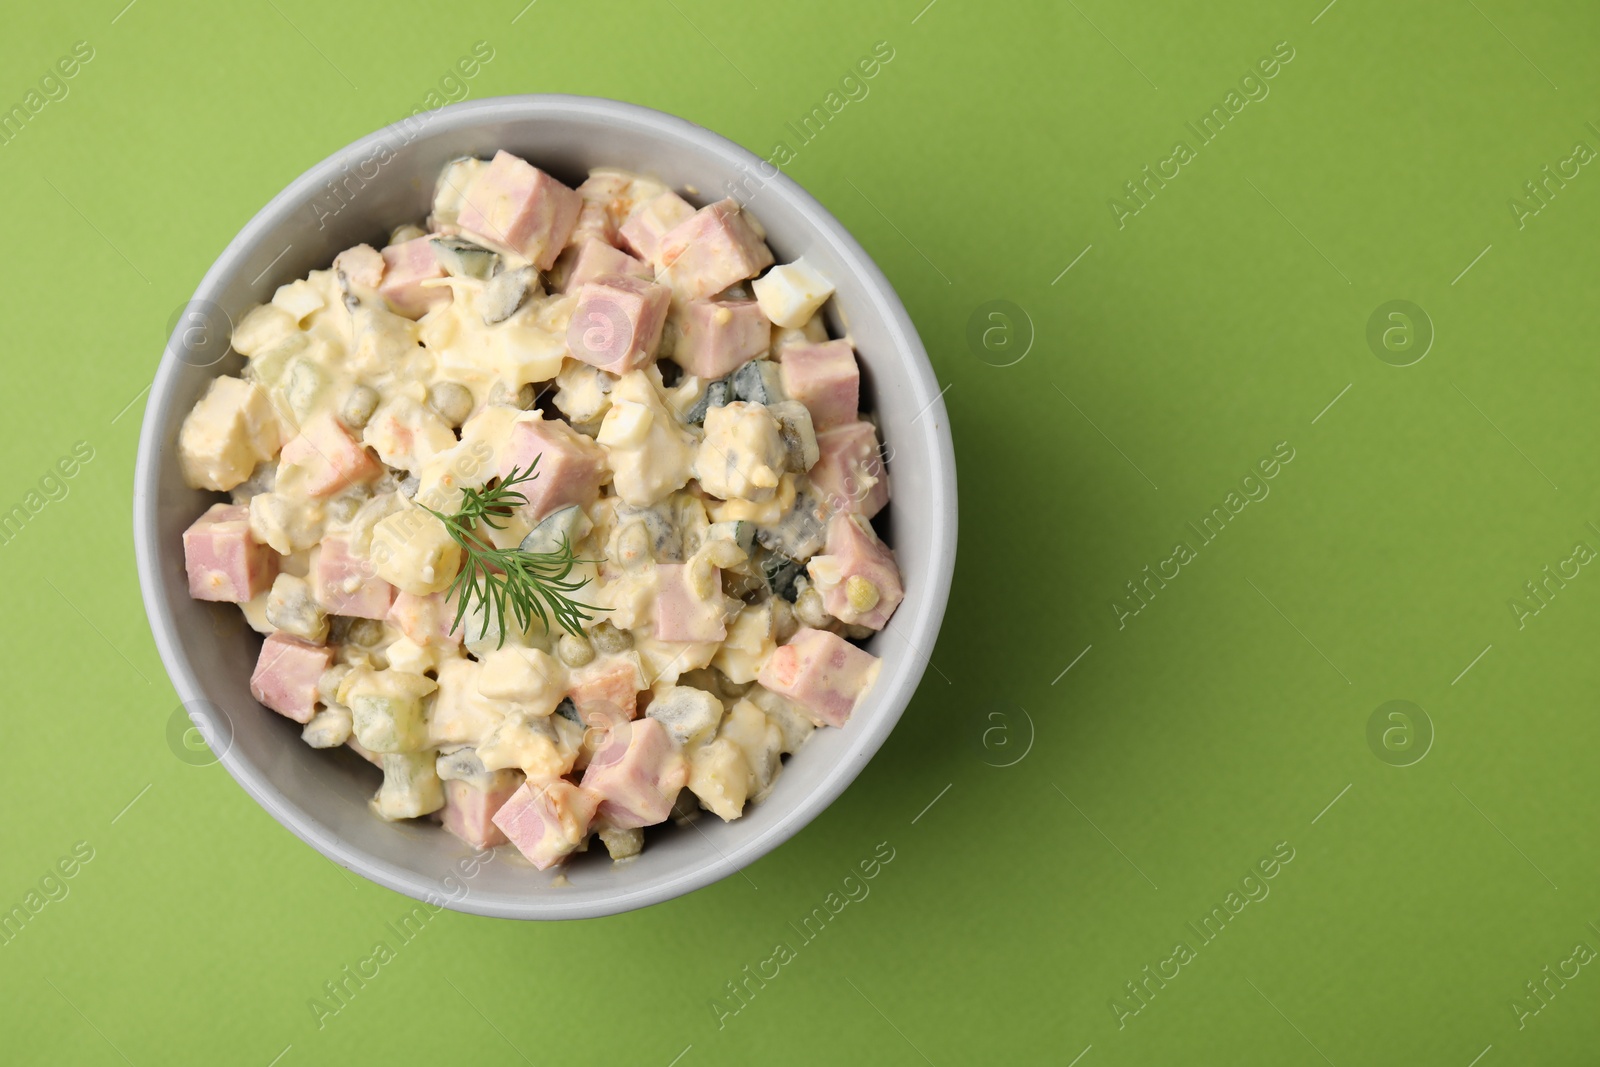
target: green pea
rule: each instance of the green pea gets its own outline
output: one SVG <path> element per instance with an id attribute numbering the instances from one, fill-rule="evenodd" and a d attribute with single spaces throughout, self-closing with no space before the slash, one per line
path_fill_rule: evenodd
<path id="1" fill-rule="evenodd" d="M 619 629 L 608 621 L 602 621 L 590 630 L 590 637 L 596 649 L 603 653 L 611 654 L 623 652 L 632 646 L 632 639 L 631 635 Z"/>
<path id="2" fill-rule="evenodd" d="M 352 430 L 362 429 L 369 422 L 379 403 L 379 396 L 375 390 L 365 385 L 357 385 L 346 398 L 341 413 L 341 420 Z"/>
<path id="3" fill-rule="evenodd" d="M 453 382 L 441 382 L 431 387 L 428 392 L 428 403 L 443 419 L 453 427 L 460 427 L 471 414 L 474 402 L 471 392 L 463 385 Z"/>
<path id="4" fill-rule="evenodd" d="M 595 654 L 593 648 L 586 639 L 569 634 L 563 634 L 557 645 L 558 655 L 567 666 L 575 668 L 583 667 L 593 661 Z"/>

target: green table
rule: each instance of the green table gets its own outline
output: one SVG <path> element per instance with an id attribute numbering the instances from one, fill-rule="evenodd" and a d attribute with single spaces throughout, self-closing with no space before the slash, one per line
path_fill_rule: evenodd
<path id="1" fill-rule="evenodd" d="M 0 188 L 9 207 L 0 299 L 8 334 L 0 509 L 24 509 L 3 534 L 6 818 L 0 904 L 29 916 L 0 936 L 1 1059 L 54 1064 L 449 1062 L 679 1063 L 1475 1064 L 1594 1063 L 1600 1003 L 1600 787 L 1593 770 L 1600 614 L 1596 310 L 1600 9 L 1576 3 L 1174 2 L 1146 12 L 1107 2 L 826 4 L 501 2 L 423 7 L 111 0 L 10 10 L 1 56 Z M 737 878 L 644 912 L 589 923 L 514 924 L 447 913 L 397 934 L 410 901 L 346 875 L 276 825 L 219 769 L 174 755 L 174 697 L 149 638 L 131 562 L 129 491 L 144 394 L 173 315 L 227 239 L 277 190 L 316 159 L 420 105 L 526 91 L 611 95 L 685 115 L 778 160 L 850 226 L 900 289 L 947 390 L 962 475 L 962 555 L 943 639 L 902 726 L 850 791 L 796 839 Z M 393 957 L 363 986 L 346 976 L 382 940 Z"/>

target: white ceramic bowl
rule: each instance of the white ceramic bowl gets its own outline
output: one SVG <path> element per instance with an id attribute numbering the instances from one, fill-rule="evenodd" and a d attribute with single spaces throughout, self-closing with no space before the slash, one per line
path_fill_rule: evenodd
<path id="1" fill-rule="evenodd" d="M 886 278 L 835 218 L 794 182 L 745 149 L 684 119 L 605 99 L 539 95 L 460 103 L 371 134 L 309 169 L 262 209 L 225 248 L 179 319 L 149 394 L 136 466 L 133 511 L 138 571 L 154 638 L 180 698 L 226 770 L 278 821 L 334 862 L 394 890 L 465 912 L 521 919 L 589 918 L 647 906 L 702 887 L 755 861 L 805 826 L 847 787 L 882 744 L 914 694 L 940 627 L 955 561 L 957 525 L 955 468 L 946 411 L 918 333 Z M 328 265 L 337 252 L 360 241 L 381 245 L 392 226 L 426 216 L 435 178 L 445 161 L 466 154 L 488 156 L 503 147 L 575 186 L 591 166 L 614 165 L 653 175 L 703 203 L 733 194 L 763 222 L 780 263 L 802 255 L 838 286 L 828 311 L 834 333 L 853 338 L 863 370 L 864 403 L 877 413 L 890 454 L 891 502 L 879 521 L 902 567 L 906 596 L 888 628 L 866 646 L 885 663 L 875 687 L 844 729 L 821 729 L 786 765 L 771 795 L 730 824 L 708 815 L 692 825 L 652 828 L 641 856 L 614 866 L 600 847 L 574 858 L 564 871 L 537 872 L 506 845 L 488 862 L 472 863 L 472 850 L 437 825 L 381 822 L 366 806 L 377 785 L 375 770 L 347 749 L 318 752 L 300 742 L 298 725 L 262 707 L 250 695 L 247 682 L 261 642 L 233 605 L 196 602 L 188 597 L 180 534 L 217 496 L 185 487 L 175 455 L 181 421 L 214 375 L 237 372 L 244 361 L 228 348 L 228 326 L 282 284 Z"/>

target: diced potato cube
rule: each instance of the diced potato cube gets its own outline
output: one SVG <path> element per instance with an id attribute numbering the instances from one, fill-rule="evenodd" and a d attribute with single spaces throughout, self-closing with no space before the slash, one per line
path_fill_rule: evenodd
<path id="1" fill-rule="evenodd" d="M 386 647 L 384 653 L 391 669 L 411 674 L 421 675 L 438 667 L 438 649 L 430 645 L 420 645 L 408 638 L 402 637 Z"/>
<path id="2" fill-rule="evenodd" d="M 653 417 L 651 409 L 646 405 L 628 401 L 621 401 L 612 405 L 611 414 L 606 417 L 597 439 L 600 444 L 612 448 L 632 448 L 641 444 L 649 430 Z"/>
<path id="3" fill-rule="evenodd" d="M 506 647 L 494 651 L 483 657 L 477 683 L 480 695 L 495 700 L 513 701 L 530 706 L 526 710 L 535 715 L 547 715 L 554 711 L 564 693 L 565 679 L 562 669 L 546 651 L 532 648 Z"/>
<path id="4" fill-rule="evenodd" d="M 737 744 L 727 738 L 719 738 L 689 752 L 689 769 L 688 787 L 699 799 L 702 806 L 728 822 L 741 816 L 748 794 L 750 771 L 743 752 Z"/>
<path id="5" fill-rule="evenodd" d="M 794 329 L 801 328 L 834 292 L 834 285 L 801 258 L 792 263 L 775 266 L 751 285 L 763 313 L 778 327 Z"/>
<path id="6" fill-rule="evenodd" d="M 185 419 L 179 434 L 179 460 L 186 482 L 193 487 L 227 492 L 248 479 L 258 463 L 275 457 L 283 444 L 280 422 L 265 391 L 256 383 L 230 377 L 217 377 Z"/>
<path id="7" fill-rule="evenodd" d="M 302 729 L 302 738 L 310 747 L 322 749 L 335 748 L 346 744 L 352 735 L 353 723 L 350 708 L 335 704 L 321 708 Z"/>
<path id="8" fill-rule="evenodd" d="M 479 757 L 487 769 L 520 768 L 530 779 L 547 780 L 569 773 L 573 768 L 582 738 L 581 728 L 560 716 L 535 717 L 522 714 L 508 714 L 478 746 Z"/>
<path id="9" fill-rule="evenodd" d="M 728 627 L 726 639 L 718 649 L 711 663 L 732 682 L 742 684 L 754 681 L 762 664 L 777 646 L 776 620 L 771 598 L 758 605 L 745 605 Z"/>
<path id="10" fill-rule="evenodd" d="M 759 502 L 772 498 L 786 466 L 788 453 L 777 418 L 764 404 L 737 401 L 708 410 L 704 421 L 705 435 L 694 460 L 694 473 L 705 491 L 724 500 L 736 498 Z"/>
<path id="11" fill-rule="evenodd" d="M 413 506 L 405 508 L 379 522 L 373 532 L 370 556 L 376 566 L 378 576 L 401 590 L 419 596 L 445 591 L 461 567 L 462 551 L 441 521 L 421 508 Z"/>
<path id="12" fill-rule="evenodd" d="M 781 769 L 781 754 L 784 742 L 782 733 L 776 725 L 771 723 L 759 706 L 744 698 L 731 707 L 718 735 L 735 743 L 743 754 L 750 772 L 749 795 L 757 799 L 765 795 Z"/>
<path id="13" fill-rule="evenodd" d="M 297 331 L 294 317 L 282 308 L 269 303 L 252 308 L 234 328 L 231 339 L 233 349 L 248 357 L 253 357 L 285 339 Z"/>
<path id="14" fill-rule="evenodd" d="M 325 306 L 325 301 L 321 293 L 309 280 L 301 279 L 279 286 L 270 302 L 285 311 L 298 323 Z"/>
<path id="15" fill-rule="evenodd" d="M 494 730 L 505 716 L 505 709 L 479 691 L 479 678 L 484 668 L 480 663 L 464 658 L 443 660 L 438 667 L 437 690 L 428 720 L 429 744 L 435 746 L 458 744 L 474 744 Z"/>
<path id="16" fill-rule="evenodd" d="M 758 685 L 750 690 L 747 698 L 763 710 L 769 719 L 782 733 L 783 753 L 794 753 L 815 734 L 819 725 L 786 698 Z"/>

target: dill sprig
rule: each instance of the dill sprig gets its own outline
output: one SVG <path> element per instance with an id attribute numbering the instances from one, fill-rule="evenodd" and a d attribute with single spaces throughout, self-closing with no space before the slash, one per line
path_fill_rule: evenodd
<path id="1" fill-rule="evenodd" d="M 446 515 L 420 504 L 440 521 L 463 551 L 464 565 L 446 592 L 459 598 L 457 615 L 451 629 L 460 628 L 469 609 L 476 603 L 484 615 L 480 637 L 487 637 L 492 621 L 500 630 L 500 646 L 504 645 L 508 610 L 519 629 L 528 630 L 536 617 L 547 631 L 551 628 L 551 616 L 567 632 L 581 637 L 583 624 L 598 608 L 568 597 L 588 582 L 569 578 L 574 565 L 585 561 L 576 559 L 571 544 L 564 536 L 559 550 L 542 553 L 496 548 L 478 529 L 478 524 L 502 530 L 513 508 L 529 503 L 517 486 L 536 479 L 537 456 L 524 472 L 516 468 L 490 489 L 464 489 L 462 503 L 454 515 Z"/>

